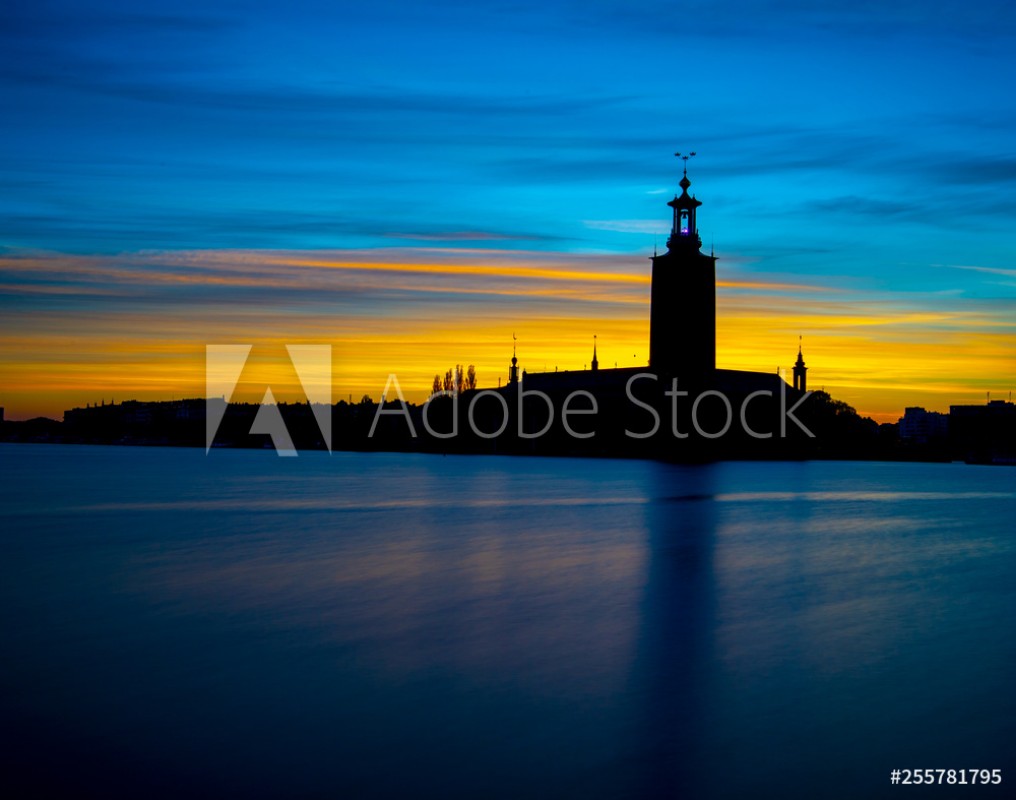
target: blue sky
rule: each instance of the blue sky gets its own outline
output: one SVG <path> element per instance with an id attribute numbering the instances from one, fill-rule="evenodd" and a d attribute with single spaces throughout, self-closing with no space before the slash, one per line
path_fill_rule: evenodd
<path id="1" fill-rule="evenodd" d="M 668 229 L 666 203 L 681 173 L 673 151 L 698 151 L 690 167 L 704 242 L 715 245 L 722 276 L 816 283 L 901 312 L 984 314 L 991 331 L 1011 336 L 1016 294 L 1013 223 L 1016 218 L 1016 7 L 1007 2 L 614 2 L 442 2 L 144 3 L 101 0 L 89 3 L 37 2 L 7 8 L 0 31 L 0 256 L 6 258 L 0 308 L 12 311 L 53 301 L 32 295 L 17 260 L 38 253 L 94 256 L 132 254 L 143 272 L 146 252 L 284 250 L 517 253 L 519 257 L 615 256 L 637 272 Z M 113 288 L 77 298 L 71 282 L 60 307 L 99 315 L 115 310 Z M 398 312 L 398 302 L 382 296 L 371 301 L 379 314 Z"/>

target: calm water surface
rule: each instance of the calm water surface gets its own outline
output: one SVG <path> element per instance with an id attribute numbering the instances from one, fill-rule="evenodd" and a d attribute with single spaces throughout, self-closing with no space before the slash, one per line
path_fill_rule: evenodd
<path id="1" fill-rule="evenodd" d="M 3 732 L 1 789 L 79 797 L 801 797 L 1004 796 L 1016 782 L 1016 470 L 965 465 L 854 463 L 731 463 L 693 467 L 627 461 L 310 453 L 288 460 L 260 451 L 0 445 L 0 720 Z M 1002 787 L 891 787 L 890 768 L 1002 768 Z"/>

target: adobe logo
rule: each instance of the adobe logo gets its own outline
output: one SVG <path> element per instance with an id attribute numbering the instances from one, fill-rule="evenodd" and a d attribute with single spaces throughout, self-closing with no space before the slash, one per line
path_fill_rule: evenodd
<path id="1" fill-rule="evenodd" d="M 206 345 L 206 454 L 209 452 L 230 400 L 252 350 L 251 344 L 223 344 L 219 345 Z M 331 451 L 332 367 L 331 345 L 286 345 L 287 352 L 328 450 Z M 298 456 L 293 442 L 269 385 L 260 403 L 249 433 L 268 434 L 279 456 Z"/>

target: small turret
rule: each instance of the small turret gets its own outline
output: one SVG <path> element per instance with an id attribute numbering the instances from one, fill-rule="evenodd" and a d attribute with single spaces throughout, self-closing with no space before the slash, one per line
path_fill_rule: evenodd
<path id="1" fill-rule="evenodd" d="M 674 154 L 685 162 L 683 176 L 679 184 L 682 190 L 682 194 L 666 204 L 673 209 L 673 222 L 671 234 L 667 241 L 667 245 L 670 250 L 684 248 L 693 249 L 697 252 L 701 245 L 696 223 L 696 210 L 702 204 L 693 196 L 689 196 L 687 190 L 692 185 L 687 175 L 687 160 L 696 154 L 692 152 L 686 155 Z"/>
<path id="2" fill-rule="evenodd" d="M 799 337 L 799 350 L 795 364 L 793 368 L 793 383 L 794 389 L 802 392 L 806 392 L 806 378 L 807 368 L 804 361 L 802 350 L 801 337 Z"/>

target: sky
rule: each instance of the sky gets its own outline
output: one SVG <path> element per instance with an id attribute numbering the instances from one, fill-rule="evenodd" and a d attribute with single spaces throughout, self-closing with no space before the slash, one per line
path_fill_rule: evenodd
<path id="1" fill-rule="evenodd" d="M 1008 2 L 748 2 L 744 0 L 534 2 L 148 2 L 44 2 L 5 7 L 0 33 L 0 399 L 9 420 L 51 415 L 92 402 L 204 396 L 206 345 L 252 343 L 261 374 L 300 393 L 284 362 L 285 344 L 332 344 L 335 398 L 379 397 L 391 372 L 412 401 L 427 397 L 433 376 L 458 363 L 476 365 L 480 386 L 504 381 L 515 335 L 521 365 L 531 370 L 583 368 L 590 359 L 594 334 L 601 366 L 645 364 L 648 355 L 649 255 L 664 247 L 681 165 L 674 151 L 698 153 L 688 164 L 704 247 L 718 255 L 717 366 L 768 371 L 792 367 L 801 336 L 811 384 L 883 422 L 897 419 L 908 405 L 944 411 L 951 405 L 1007 397 L 1016 383 L 1016 7 Z"/>

